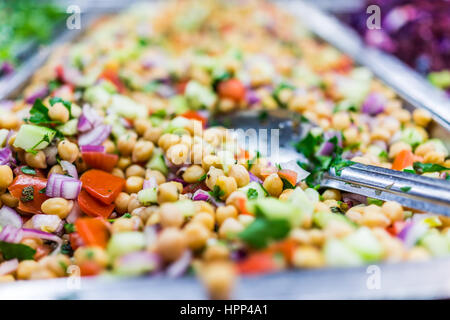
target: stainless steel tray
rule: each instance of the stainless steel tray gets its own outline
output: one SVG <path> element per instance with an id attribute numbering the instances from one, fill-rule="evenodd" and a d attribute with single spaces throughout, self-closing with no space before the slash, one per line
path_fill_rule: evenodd
<path id="1" fill-rule="evenodd" d="M 236 299 L 435 299 L 450 298 L 450 258 L 441 258 L 422 263 L 382 263 L 372 266 L 290 271 L 271 275 L 248 277 L 242 277 L 239 281 L 232 297 Z M 413 71 L 397 60 L 375 50 L 365 48 L 355 33 L 335 19 L 309 4 L 299 1 L 276 1 L 285 9 L 298 16 L 311 31 L 323 39 L 349 55 L 359 63 L 368 67 L 382 80 L 396 91 L 411 108 L 422 107 L 428 109 L 438 105 L 432 130 L 433 136 L 443 139 L 450 146 L 449 124 L 450 104 L 440 94 Z M 66 278 L 40 281 L 20 281 L 0 286 L 0 300 L 13 299 L 178 299 L 206 299 L 207 295 L 200 283 L 192 277 L 173 279 L 162 277 L 145 277 L 124 279 L 104 277 L 94 278 L 81 278 L 81 289 L 73 289 Z M 80 34 L 80 30 L 68 30 L 47 47 L 30 58 L 7 82 L 0 80 L 0 100 L 15 97 L 31 76 L 45 61 L 52 50 L 63 43 L 74 40 Z M 398 79 L 392 76 L 392 70 L 399 72 L 402 79 L 412 79 L 413 86 L 397 86 Z M 95 14 L 87 14 L 83 30 L 99 16 L 98 10 Z M 108 12 L 117 10 L 123 7 L 116 4 L 114 9 L 108 8 Z"/>

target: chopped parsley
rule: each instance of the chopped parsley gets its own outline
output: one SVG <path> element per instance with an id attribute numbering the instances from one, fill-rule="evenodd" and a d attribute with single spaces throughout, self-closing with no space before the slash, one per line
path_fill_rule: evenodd
<path id="1" fill-rule="evenodd" d="M 290 229 L 290 223 L 286 220 L 270 220 L 261 216 L 257 216 L 253 222 L 243 231 L 238 235 L 242 240 L 249 245 L 255 248 L 262 248 L 266 247 L 269 243 L 269 241 L 283 239 L 289 233 Z"/>
<path id="2" fill-rule="evenodd" d="M 66 223 L 65 225 L 64 223 L 64 228 L 67 233 L 72 233 L 76 231 L 75 229 L 75 225 L 72 223 Z"/>
<path id="3" fill-rule="evenodd" d="M 219 201 L 221 197 L 225 195 L 225 192 L 222 190 L 221 190 L 219 186 L 214 186 L 213 190 L 208 193 L 214 198 L 214 199 Z"/>
<path id="4" fill-rule="evenodd" d="M 45 134 L 42 139 L 35 144 L 32 148 L 26 150 L 26 152 L 31 153 L 35 155 L 38 153 L 38 150 L 35 150 L 36 147 L 43 142 L 51 143 L 51 140 L 48 134 Z"/>
<path id="5" fill-rule="evenodd" d="M 247 197 L 249 200 L 254 199 L 256 199 L 258 196 L 258 191 L 256 189 L 250 188 L 249 188 L 247 192 Z"/>
<path id="6" fill-rule="evenodd" d="M 330 207 L 331 212 L 340 214 L 344 214 L 344 213 L 341 209 L 340 207 L 334 206 L 332 207 Z"/>
<path id="7" fill-rule="evenodd" d="M 22 195 L 20 199 L 22 202 L 26 202 L 33 201 L 34 199 L 34 187 L 32 186 L 26 186 L 22 191 Z"/>
<path id="8" fill-rule="evenodd" d="M 24 174 L 32 175 L 36 175 L 36 173 L 35 169 L 28 166 L 25 166 L 20 169 Z"/>
<path id="9" fill-rule="evenodd" d="M 32 260 L 36 252 L 36 250 L 26 245 L 18 243 L 12 243 L 1 241 L 0 242 L 0 251 L 2 254 L 5 260 L 15 259 L 16 258 L 19 260 Z"/>
<path id="10" fill-rule="evenodd" d="M 400 191 L 406 192 L 406 193 L 410 191 L 412 187 L 408 186 L 405 186 L 400 188 L 402 190 Z"/>
<path id="11" fill-rule="evenodd" d="M 206 173 L 202 175 L 198 180 L 200 182 L 204 181 L 206 179 L 207 175 Z"/>
<path id="12" fill-rule="evenodd" d="M 133 216 L 129 213 L 126 213 L 121 217 L 126 218 L 130 218 Z"/>
<path id="13" fill-rule="evenodd" d="M 48 101 L 50 101 L 50 105 L 53 106 L 57 103 L 61 103 L 68 109 L 70 118 L 72 118 L 71 109 L 71 102 L 63 99 L 59 97 L 53 97 Z"/>
<path id="14" fill-rule="evenodd" d="M 373 204 L 378 206 L 382 206 L 383 205 L 383 201 L 381 200 L 369 197 L 367 197 L 367 202 L 369 205 Z"/>
<path id="15" fill-rule="evenodd" d="M 282 82 L 275 88 L 272 94 L 272 96 L 277 103 L 280 108 L 282 108 L 286 109 L 287 107 L 287 105 L 283 102 L 281 101 L 280 97 L 280 93 L 284 90 L 286 89 L 293 90 L 296 88 L 292 85 Z"/>
<path id="16" fill-rule="evenodd" d="M 413 167 L 417 172 L 421 173 L 434 172 L 438 172 L 448 170 L 450 170 L 450 168 L 445 167 L 441 165 L 437 164 L 428 163 L 414 162 Z"/>

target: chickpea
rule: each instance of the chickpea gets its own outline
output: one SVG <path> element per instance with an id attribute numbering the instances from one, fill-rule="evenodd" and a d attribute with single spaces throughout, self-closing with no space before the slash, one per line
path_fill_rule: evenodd
<path id="1" fill-rule="evenodd" d="M 123 170 L 117 167 L 115 167 L 111 172 L 111 174 L 117 177 L 123 178 L 123 179 L 125 178 L 125 174 L 124 174 Z"/>
<path id="2" fill-rule="evenodd" d="M 25 238 L 21 240 L 21 243 L 30 247 L 36 250 L 39 246 L 43 244 L 43 241 L 41 239 L 35 238 Z"/>
<path id="3" fill-rule="evenodd" d="M 326 238 L 342 238 L 354 232 L 354 228 L 347 223 L 342 221 L 330 221 L 325 227 L 323 231 L 324 233 Z"/>
<path id="4" fill-rule="evenodd" d="M 149 206 L 151 207 L 145 207 L 137 208 L 131 212 L 131 215 L 134 216 L 138 216 L 144 224 L 145 223 L 146 223 L 150 216 L 151 216 L 157 211 L 158 207 L 154 206 Z"/>
<path id="5" fill-rule="evenodd" d="M 141 141 L 137 141 L 133 149 L 132 156 L 133 163 L 134 162 L 141 162 L 149 160 L 152 154 L 154 148 L 154 144 L 150 141 L 140 140 Z"/>
<path id="6" fill-rule="evenodd" d="M 179 143 L 180 139 L 180 137 L 179 136 L 174 134 L 166 133 L 159 137 L 158 142 L 158 146 L 161 148 L 165 151 L 169 149 L 172 146 Z"/>
<path id="7" fill-rule="evenodd" d="M 114 203 L 116 207 L 116 211 L 121 214 L 126 213 L 128 208 L 128 204 L 131 198 L 130 195 L 124 192 L 121 192 L 117 197 L 114 202 Z"/>
<path id="8" fill-rule="evenodd" d="M 203 224 L 194 222 L 189 222 L 183 229 L 183 233 L 187 242 L 187 244 L 190 248 L 195 250 L 204 247 L 209 237 L 209 232 L 208 230 Z"/>
<path id="9" fill-rule="evenodd" d="M 39 260 L 38 264 L 41 266 L 54 273 L 56 276 L 61 277 L 65 276 L 66 274 L 67 267 L 71 264 L 69 257 L 63 254 L 59 254 L 55 256 L 47 256 Z"/>
<path id="10" fill-rule="evenodd" d="M 301 246 L 295 250 L 293 258 L 293 263 L 295 267 L 302 268 L 317 268 L 321 267 L 325 265 L 325 260 L 323 256 L 320 251 L 316 248 L 311 246 Z"/>
<path id="11" fill-rule="evenodd" d="M 25 162 L 26 162 L 28 166 L 35 168 L 43 169 L 47 168 L 46 156 L 44 152 L 43 151 L 39 151 L 35 154 L 31 153 L 25 153 Z"/>
<path id="12" fill-rule="evenodd" d="M 428 261 L 430 258 L 430 254 L 425 248 L 421 247 L 413 247 L 407 254 L 407 259 L 410 261 Z"/>
<path id="13" fill-rule="evenodd" d="M 117 164 L 117 167 L 123 170 L 130 166 L 132 162 L 131 163 L 131 158 L 127 157 L 120 157 Z"/>
<path id="14" fill-rule="evenodd" d="M 147 119 L 136 119 L 134 122 L 134 128 L 139 135 L 144 135 L 145 131 L 152 127 L 151 124 L 151 122 Z"/>
<path id="15" fill-rule="evenodd" d="M 403 210 L 402 206 L 398 203 L 394 201 L 387 201 L 381 206 L 382 211 L 392 222 L 399 221 L 403 220 Z"/>
<path id="16" fill-rule="evenodd" d="M 327 189 L 322 195 L 323 199 L 326 200 L 337 200 L 337 201 L 341 200 L 341 194 L 339 190 L 333 189 Z"/>
<path id="17" fill-rule="evenodd" d="M 411 114 L 408 110 L 404 109 L 400 109 L 398 110 L 393 112 L 392 115 L 393 116 L 398 120 L 403 123 L 406 123 L 410 121 L 411 119 Z"/>
<path id="18" fill-rule="evenodd" d="M 2 111 L 2 112 L 0 115 L 0 129 L 13 129 L 17 127 L 19 123 L 19 119 L 17 118 L 16 114 L 12 112 L 8 112 Z"/>
<path id="19" fill-rule="evenodd" d="M 12 183 L 13 179 L 13 173 L 10 167 L 6 165 L 0 165 L 0 187 L 1 189 L 5 189 Z"/>
<path id="20" fill-rule="evenodd" d="M 233 177 L 219 176 L 216 181 L 215 187 L 216 185 L 223 193 L 224 194 L 220 196 L 221 199 L 225 199 L 233 192 L 237 190 L 237 185 L 236 181 Z"/>
<path id="21" fill-rule="evenodd" d="M 73 206 L 73 202 L 65 199 L 56 197 L 57 198 L 52 198 L 48 199 L 42 203 L 41 208 L 42 212 L 46 214 L 52 215 L 56 215 L 62 219 L 66 218 Z"/>
<path id="22" fill-rule="evenodd" d="M 136 193 L 143 189 L 144 178 L 140 177 L 133 176 L 131 177 L 130 177 L 126 180 L 125 187 L 126 192 L 131 193 Z"/>
<path id="23" fill-rule="evenodd" d="M 16 271 L 17 277 L 18 279 L 23 280 L 29 279 L 31 275 L 31 273 L 39 267 L 38 262 L 37 262 L 33 260 L 24 260 L 20 262 L 18 267 Z"/>
<path id="24" fill-rule="evenodd" d="M 403 150 L 413 151 L 411 145 L 408 144 L 402 141 L 399 141 L 392 144 L 389 149 L 389 156 L 391 159 L 395 158 L 398 153 Z"/>
<path id="25" fill-rule="evenodd" d="M 234 191 L 234 192 L 230 194 L 230 195 L 226 200 L 226 204 L 227 206 L 230 205 L 234 206 L 237 210 L 239 210 L 241 202 L 244 200 L 245 201 L 247 200 L 247 196 L 244 192 L 240 191 Z"/>
<path id="26" fill-rule="evenodd" d="M 445 157 L 444 153 L 436 151 L 431 151 L 424 156 L 424 158 L 423 162 L 426 163 L 432 163 L 441 164 L 445 161 Z"/>
<path id="27" fill-rule="evenodd" d="M 351 161 L 356 162 L 367 165 L 370 165 L 371 163 L 370 159 L 369 159 L 366 157 L 358 156 L 356 156 L 352 158 Z"/>
<path id="28" fill-rule="evenodd" d="M 209 171 L 212 167 L 219 168 L 221 168 L 221 162 L 220 158 L 216 155 L 209 154 L 205 156 L 204 156 L 202 160 L 202 166 L 205 171 Z"/>
<path id="29" fill-rule="evenodd" d="M 227 206 L 218 207 L 216 211 L 216 219 L 219 226 L 221 226 L 225 220 L 229 218 L 234 218 L 235 220 L 238 216 L 238 213 L 236 208 L 234 206 L 230 205 L 225 205 Z"/>
<path id="30" fill-rule="evenodd" d="M 215 215 L 215 210 L 213 206 L 207 202 L 205 201 L 194 201 L 195 210 L 197 213 L 204 212 L 205 212 L 213 216 Z"/>
<path id="31" fill-rule="evenodd" d="M 62 140 L 58 145 L 58 153 L 62 160 L 65 160 L 71 163 L 72 163 L 78 158 L 79 154 L 79 150 L 77 145 L 67 140 Z"/>
<path id="32" fill-rule="evenodd" d="M 113 233 L 123 232 L 134 231 L 135 229 L 134 221 L 130 218 L 128 218 L 123 217 L 115 220 L 112 225 L 112 229 Z"/>
<path id="33" fill-rule="evenodd" d="M 208 230 L 213 231 L 215 222 L 214 220 L 214 216 L 207 212 L 199 212 L 194 216 L 192 220 L 193 222 L 197 222 L 205 226 Z"/>
<path id="34" fill-rule="evenodd" d="M 157 193 L 157 200 L 159 204 L 161 204 L 165 202 L 173 202 L 178 200 L 180 192 L 176 185 L 172 183 L 168 182 L 169 183 L 166 182 L 158 186 Z"/>
<path id="35" fill-rule="evenodd" d="M 280 194 L 279 199 L 283 201 L 287 201 L 294 190 L 295 189 L 287 189 L 285 190 Z"/>
<path id="36" fill-rule="evenodd" d="M 432 152 L 435 151 L 435 147 L 433 143 L 429 142 L 427 142 L 418 146 L 415 151 L 415 154 L 419 156 L 423 157 L 427 154 Z"/>
<path id="37" fill-rule="evenodd" d="M 276 197 L 277 197 L 282 193 L 283 189 L 283 183 L 281 179 L 278 175 L 277 173 L 272 173 L 265 180 L 264 179 L 263 186 L 271 196 Z"/>
<path id="38" fill-rule="evenodd" d="M 130 197 L 130 199 L 128 203 L 128 208 L 127 212 L 133 212 L 133 210 L 138 209 L 136 208 L 143 207 L 137 198 L 137 194 L 131 194 Z"/>
<path id="39" fill-rule="evenodd" d="M 225 239 L 231 239 L 233 238 L 244 229 L 243 225 L 239 221 L 234 218 L 227 218 L 221 225 L 219 229 L 219 237 Z"/>
<path id="40" fill-rule="evenodd" d="M 431 120 L 431 115 L 427 110 L 423 109 L 415 109 L 413 112 L 413 119 L 415 123 L 419 126 L 424 127 L 426 127 Z"/>
<path id="41" fill-rule="evenodd" d="M 200 273 L 199 273 L 202 281 L 206 287 L 212 299 L 229 299 L 236 280 L 236 272 L 232 264 L 228 262 L 212 262 L 203 267 Z"/>
<path id="42" fill-rule="evenodd" d="M 214 167 L 211 167 L 208 172 L 206 176 L 205 183 L 208 187 L 208 188 L 212 190 L 216 184 L 216 182 L 219 176 L 223 176 L 224 174 L 223 170 L 222 169 L 218 169 Z"/>
<path id="43" fill-rule="evenodd" d="M 205 171 L 201 166 L 197 165 L 193 165 L 189 167 L 188 167 L 182 176 L 185 182 L 186 181 L 188 183 L 195 183 L 199 181 L 203 176 L 205 173 Z"/>
<path id="44" fill-rule="evenodd" d="M 359 142 L 359 133 L 357 128 L 355 127 L 350 127 L 346 129 L 345 129 L 343 134 L 344 134 L 346 144 L 349 145 L 351 145 Z"/>
<path id="45" fill-rule="evenodd" d="M 364 212 L 362 217 L 361 224 L 362 224 L 369 227 L 380 227 L 384 228 L 390 225 L 390 219 L 385 216 L 381 211 L 381 208 L 375 205 L 370 205 L 364 209 Z"/>
<path id="46" fill-rule="evenodd" d="M 341 112 L 343 111 L 339 112 L 338 112 L 333 115 L 332 120 L 333 127 L 339 130 L 343 130 L 347 129 L 350 125 L 351 123 L 349 115 L 347 112 Z"/>
<path id="47" fill-rule="evenodd" d="M 47 177 L 51 177 L 49 176 L 54 173 L 59 174 L 64 174 L 64 170 L 62 168 L 59 164 L 57 164 L 53 166 L 49 171 Z"/>
<path id="48" fill-rule="evenodd" d="M 134 131 L 130 131 L 126 134 L 121 136 L 117 139 L 117 148 L 121 155 L 125 156 L 129 156 L 132 152 L 136 144 L 137 139 L 137 135 Z"/>
<path id="49" fill-rule="evenodd" d="M 102 267 L 106 267 L 109 263 L 109 259 L 107 254 L 105 250 L 100 247 L 96 246 L 83 246 L 85 247 L 80 247 L 74 251 L 74 258 L 75 262 L 79 265 L 85 262 L 89 261 L 97 263 L 98 265 Z"/>
<path id="50" fill-rule="evenodd" d="M 135 164 L 133 165 L 132 165 L 127 168 L 125 173 L 127 178 L 128 178 L 132 176 L 140 177 L 144 177 L 146 172 L 145 173 L 145 169 L 141 166 Z"/>
<path id="51" fill-rule="evenodd" d="M 181 211 L 178 206 L 172 203 L 168 202 L 161 204 L 161 206 L 159 212 L 161 225 L 165 228 L 172 227 L 178 228 L 181 227 L 184 221 L 184 217 Z"/>
<path id="52" fill-rule="evenodd" d="M 64 123 L 68 121 L 70 116 L 69 111 L 60 101 L 56 103 L 48 109 L 48 115 L 52 120 L 57 121 Z"/>
<path id="53" fill-rule="evenodd" d="M 187 246 L 186 239 L 182 231 L 176 228 L 164 228 L 160 233 L 157 240 L 156 246 L 157 252 L 161 255 L 164 260 L 169 262 L 178 259 L 183 253 Z"/>
<path id="54" fill-rule="evenodd" d="M 0 194 L 0 199 L 4 205 L 13 208 L 17 207 L 19 203 L 19 199 L 16 198 L 9 193 L 5 193 L 1 195 Z"/>
<path id="55" fill-rule="evenodd" d="M 167 151 L 167 157 L 173 164 L 178 165 L 185 164 L 188 158 L 188 155 L 189 149 L 186 145 L 179 143 L 181 144 L 176 144 L 170 147 Z"/>
<path id="56" fill-rule="evenodd" d="M 154 143 L 157 143 L 159 140 L 163 131 L 163 129 L 158 127 L 151 127 L 146 130 L 145 131 L 144 135 L 144 139 L 150 141 Z"/>
<path id="57" fill-rule="evenodd" d="M 108 139 L 104 141 L 102 145 L 104 146 L 106 154 L 107 153 L 114 153 L 116 151 L 116 147 L 114 143 L 114 142 L 109 139 Z"/>
<path id="58" fill-rule="evenodd" d="M 29 280 L 39 280 L 56 278 L 57 276 L 55 273 L 41 266 L 39 266 L 39 267 L 32 271 L 30 275 Z"/>
<path id="59" fill-rule="evenodd" d="M 207 246 L 203 254 L 204 261 L 223 260 L 227 260 L 229 256 L 230 252 L 228 248 L 225 245 L 218 243 L 215 244 Z"/>
<path id="60" fill-rule="evenodd" d="M 167 181 L 165 177 L 160 171 L 156 170 L 147 169 L 145 175 L 145 179 L 149 179 L 153 177 L 156 181 L 157 184 L 159 185 Z"/>
<path id="61" fill-rule="evenodd" d="M 362 213 L 354 208 L 350 208 L 345 214 L 350 220 L 358 224 L 360 224 L 362 220 Z"/>
<path id="62" fill-rule="evenodd" d="M 238 187 L 242 187 L 247 185 L 250 181 L 249 173 L 248 172 L 245 168 L 244 166 L 237 164 L 232 166 L 231 167 L 228 173 L 228 177 L 233 177 L 236 181 Z"/>
<path id="63" fill-rule="evenodd" d="M 370 136 L 372 141 L 377 140 L 387 141 L 390 139 L 391 135 L 391 134 L 389 131 L 382 127 L 376 127 L 378 128 L 374 128 Z"/>

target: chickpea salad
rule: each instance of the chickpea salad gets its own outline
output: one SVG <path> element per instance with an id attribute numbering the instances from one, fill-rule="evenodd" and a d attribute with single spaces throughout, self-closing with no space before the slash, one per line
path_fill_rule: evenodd
<path id="1" fill-rule="evenodd" d="M 19 99 L 1 102 L 0 119 L 0 278 L 2 282 L 66 277 L 74 265 L 82 276 L 110 275 L 125 276 L 198 276 L 214 298 L 228 297 L 238 276 L 276 272 L 288 269 L 354 266 L 377 262 L 421 261 L 450 255 L 450 218 L 427 212 L 416 212 L 391 201 L 383 201 L 320 187 L 321 175 L 331 167 L 338 169 L 357 162 L 449 180 L 450 156 L 443 142 L 429 137 L 427 128 L 432 116 L 425 110 L 407 111 L 393 91 L 379 82 L 367 69 L 354 65 L 351 59 L 308 33 L 292 16 L 265 1 L 189 1 L 170 1 L 155 10 L 155 5 L 137 5 L 121 14 L 101 19 L 78 42 L 60 47 L 34 76 Z M 262 122 L 267 116 L 267 109 L 290 109 L 309 130 L 295 145 L 305 162 L 273 163 L 260 152 L 237 147 L 236 140 L 226 127 L 216 125 L 215 114 L 251 109 L 259 110 Z"/>

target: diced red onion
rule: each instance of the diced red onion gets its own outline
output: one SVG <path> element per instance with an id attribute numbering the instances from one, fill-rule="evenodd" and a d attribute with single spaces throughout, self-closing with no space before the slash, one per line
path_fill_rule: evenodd
<path id="1" fill-rule="evenodd" d="M 78 132 L 84 132 L 88 131 L 92 129 L 92 125 L 88 120 L 84 114 L 81 114 L 78 120 L 77 127 Z"/>
<path id="2" fill-rule="evenodd" d="M 22 230 L 23 234 L 23 238 L 40 238 L 38 239 L 53 241 L 59 244 L 62 243 L 62 239 L 54 234 L 50 233 L 40 230 L 24 228 Z"/>
<path id="3" fill-rule="evenodd" d="M 378 93 L 370 93 L 366 98 L 362 105 L 361 111 L 364 113 L 374 116 L 384 111 L 386 102 L 386 98 L 382 95 Z"/>
<path id="4" fill-rule="evenodd" d="M 24 100 L 27 102 L 25 103 L 32 104 L 36 101 L 34 100 L 45 98 L 48 94 L 49 92 L 48 87 L 42 87 L 34 92 Z"/>
<path id="5" fill-rule="evenodd" d="M 187 186 L 185 185 L 189 184 L 182 179 L 178 177 L 174 177 L 174 178 L 167 179 L 167 181 L 172 181 L 181 183 L 183 186 Z"/>
<path id="6" fill-rule="evenodd" d="M 78 139 L 78 143 L 80 146 L 87 145 L 100 145 L 107 139 L 111 132 L 112 128 L 110 125 L 100 125 L 89 131 L 80 135 Z"/>
<path id="7" fill-rule="evenodd" d="M 181 257 L 167 267 L 166 273 L 169 278 L 176 278 L 182 276 L 188 269 L 191 263 L 192 257 L 192 252 L 189 250 L 185 250 Z"/>
<path id="8" fill-rule="evenodd" d="M 44 229 L 49 230 L 57 230 L 61 222 L 61 220 L 57 215 L 35 214 L 31 219 L 24 224 L 25 227 L 28 228 L 30 227 L 39 231 Z"/>
<path id="9" fill-rule="evenodd" d="M 84 152 L 99 152 L 104 153 L 105 151 L 105 147 L 102 145 L 84 145 L 82 146 L 81 147 L 81 151 Z"/>
<path id="10" fill-rule="evenodd" d="M 14 66 L 10 63 L 6 61 L 4 61 L 0 69 L 0 75 L 8 75 L 14 72 Z"/>
<path id="11" fill-rule="evenodd" d="M 23 237 L 22 230 L 11 225 L 5 225 L 0 233 L 0 241 L 8 242 L 13 243 L 19 243 L 22 239 Z"/>
<path id="12" fill-rule="evenodd" d="M 405 227 L 401 230 L 397 236 L 399 238 L 402 240 L 406 248 L 412 248 L 423 235 L 427 232 L 428 228 L 426 224 L 418 222 L 408 222 Z"/>
<path id="13" fill-rule="evenodd" d="M 69 223 L 75 223 L 75 222 L 82 214 L 82 213 L 77 201 L 74 201 L 73 206 L 71 211 L 66 218 L 66 221 Z"/>
<path id="14" fill-rule="evenodd" d="M 208 201 L 211 197 L 208 192 L 201 189 L 199 189 L 193 194 L 192 199 L 192 200 L 197 201 Z"/>
<path id="15" fill-rule="evenodd" d="M 154 188 L 156 188 L 158 185 L 156 181 L 155 177 L 151 177 L 148 179 L 144 180 L 143 187 L 143 189 Z"/>
<path id="16" fill-rule="evenodd" d="M 69 175 L 75 179 L 78 179 L 78 173 L 76 167 L 71 163 L 67 161 L 63 160 L 61 162 L 60 160 L 61 167 L 62 167 L 64 171 L 66 171 L 68 175 Z"/>
<path id="17" fill-rule="evenodd" d="M 387 151 L 387 145 L 385 141 L 381 140 L 376 140 L 372 142 L 372 144 L 380 148 L 385 151 Z"/>
<path id="18" fill-rule="evenodd" d="M 56 146 L 52 145 L 44 149 L 43 152 L 45 153 L 46 159 L 47 164 L 52 166 L 53 165 L 57 163 L 56 155 L 58 154 L 58 151 Z"/>
<path id="19" fill-rule="evenodd" d="M 2 149 L 0 149 L 0 165 L 6 165 L 11 166 L 17 163 L 14 157 L 11 149 L 7 147 L 6 147 Z"/>
<path id="20" fill-rule="evenodd" d="M 0 210 L 0 226 L 5 227 L 6 225 L 10 225 L 16 228 L 21 228 L 23 224 L 22 219 L 18 213 L 13 209 L 4 205 Z"/>
<path id="21" fill-rule="evenodd" d="M 246 90 L 246 100 L 247 102 L 250 106 L 256 104 L 260 102 L 261 100 L 258 96 L 255 91 L 251 90 Z"/>
<path id="22" fill-rule="evenodd" d="M 11 273 L 17 270 L 19 263 L 18 259 L 11 259 L 0 264 L 0 276 L 6 275 Z"/>
<path id="23" fill-rule="evenodd" d="M 50 197 L 62 197 L 66 199 L 77 199 L 78 195 L 81 190 L 82 182 L 74 178 L 64 175 L 53 173 L 49 177 L 46 188 L 46 195 Z"/>
<path id="24" fill-rule="evenodd" d="M 188 166 L 185 166 L 181 167 L 181 168 L 177 170 L 176 175 L 176 176 L 180 176 L 186 171 L 187 167 Z"/>
<path id="25" fill-rule="evenodd" d="M 334 144 L 328 141 L 327 141 L 323 143 L 319 149 L 318 154 L 322 156 L 327 156 L 331 155 L 331 154 L 334 150 Z"/>
<path id="26" fill-rule="evenodd" d="M 253 181 L 257 182 L 261 184 L 263 183 L 261 179 L 260 179 L 252 173 L 249 170 L 249 174 L 250 180 L 252 183 Z"/>
<path id="27" fill-rule="evenodd" d="M 4 100 L 0 101 L 0 109 L 2 109 L 11 110 L 14 106 L 14 101 L 10 100 Z"/>
<path id="28" fill-rule="evenodd" d="M 98 125 L 102 123 L 102 118 L 90 105 L 86 104 L 83 107 L 81 116 L 80 117 L 77 126 L 77 130 L 80 132 L 86 132 L 94 128 Z"/>

